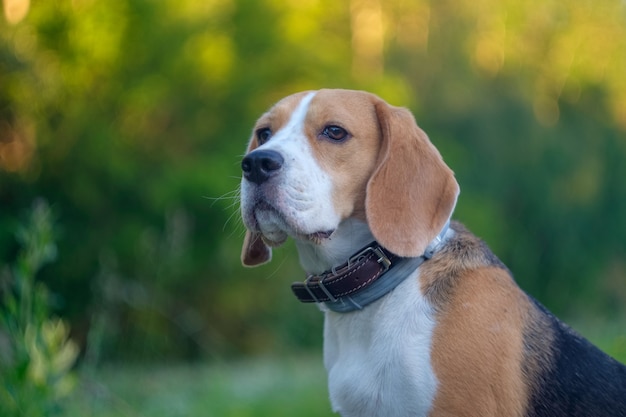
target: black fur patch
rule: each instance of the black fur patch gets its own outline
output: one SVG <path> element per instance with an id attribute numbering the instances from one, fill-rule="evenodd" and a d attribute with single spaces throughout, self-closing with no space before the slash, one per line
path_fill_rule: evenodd
<path id="1" fill-rule="evenodd" d="M 537 301 L 533 300 L 543 323 L 531 330 L 534 334 L 527 334 L 527 362 L 537 365 L 527 375 L 531 389 L 531 394 L 527 417 L 626 417 L 626 366 L 618 362 L 600 350 L 559 320 Z M 540 337 L 552 338 L 551 342 L 541 344 Z M 541 336 L 542 327 L 549 326 L 543 329 L 546 334 Z"/>

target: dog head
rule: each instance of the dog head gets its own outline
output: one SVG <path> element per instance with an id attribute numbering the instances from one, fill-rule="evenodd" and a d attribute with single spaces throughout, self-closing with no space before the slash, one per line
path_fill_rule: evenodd
<path id="1" fill-rule="evenodd" d="M 460 189 L 453 174 L 408 110 L 392 106 L 371 93 L 345 90 L 320 90 L 295 94 L 282 99 L 257 121 L 242 164 L 241 201 L 242 218 L 247 230 L 242 253 L 242 263 L 251 267 L 271 260 L 271 247 L 280 245 L 290 236 L 300 242 L 322 248 L 352 232 L 344 225 L 356 222 L 363 225 L 380 244 L 398 256 L 413 257 L 420 256 L 450 218 Z M 362 246 L 369 241 L 355 243 Z"/>

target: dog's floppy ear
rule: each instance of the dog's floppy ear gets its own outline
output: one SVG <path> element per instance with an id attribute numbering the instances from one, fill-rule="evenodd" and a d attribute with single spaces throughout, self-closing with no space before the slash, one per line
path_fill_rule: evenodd
<path id="1" fill-rule="evenodd" d="M 270 261 L 272 255 L 271 248 L 264 243 L 260 234 L 248 231 L 246 231 L 242 249 L 241 260 L 243 265 L 251 267 L 260 265 Z"/>
<path id="2" fill-rule="evenodd" d="M 366 204 L 366 215 L 371 231 L 380 244 L 399 256 L 410 257 L 421 256 L 429 244 L 439 233 L 449 219 L 454 209 L 459 191 L 459 187 L 450 168 L 443 162 L 442 157 L 423 131 L 417 126 L 411 113 L 405 109 L 392 106 L 381 100 L 374 103 L 381 130 L 382 140 L 378 163 L 367 185 Z"/>

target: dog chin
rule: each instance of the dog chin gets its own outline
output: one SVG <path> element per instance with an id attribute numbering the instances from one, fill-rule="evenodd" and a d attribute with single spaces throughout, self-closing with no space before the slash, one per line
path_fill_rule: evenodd
<path id="1" fill-rule="evenodd" d="M 260 222 L 259 221 L 258 226 L 263 240 L 269 247 L 276 247 L 282 245 L 287 239 L 289 235 L 285 228 L 283 224 Z"/>
<path id="2" fill-rule="evenodd" d="M 282 245 L 286 240 L 288 236 L 287 234 L 283 234 L 281 235 L 274 233 L 272 233 L 270 237 L 264 234 L 261 235 L 261 238 L 266 245 L 270 247 L 277 247 Z"/>
<path id="3" fill-rule="evenodd" d="M 307 241 L 317 245 L 321 244 L 332 236 L 334 229 L 322 230 L 311 233 L 307 233 L 295 225 L 285 216 L 276 209 L 263 207 L 263 209 L 256 210 L 254 217 L 263 240 L 269 247 L 276 247 L 282 245 L 289 236 L 297 240 Z"/>
<path id="4" fill-rule="evenodd" d="M 319 245 L 330 238 L 334 231 L 335 230 L 323 231 L 307 234 L 303 234 L 291 233 L 280 230 L 274 230 L 270 232 L 266 230 L 261 233 L 261 237 L 265 244 L 271 247 L 277 247 L 283 244 L 291 235 L 294 239 L 308 241 L 316 245 Z"/>

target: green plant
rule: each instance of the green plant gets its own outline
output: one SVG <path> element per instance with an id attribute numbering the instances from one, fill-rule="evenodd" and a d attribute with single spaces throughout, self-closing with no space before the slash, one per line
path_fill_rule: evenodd
<path id="1" fill-rule="evenodd" d="M 75 384 L 75 378 L 71 370 L 78 353 L 78 348 L 69 338 L 69 327 L 62 319 L 51 317 L 49 292 L 44 283 L 36 281 L 35 276 L 42 267 L 56 258 L 55 232 L 51 210 L 44 200 L 36 200 L 26 223 L 15 233 L 21 249 L 12 267 L 4 267 L 2 271 L 2 304 L 0 308 L 0 377 L 0 415 L 7 417 L 18 416 L 50 416 L 60 411 L 62 399 L 70 394 Z"/>

